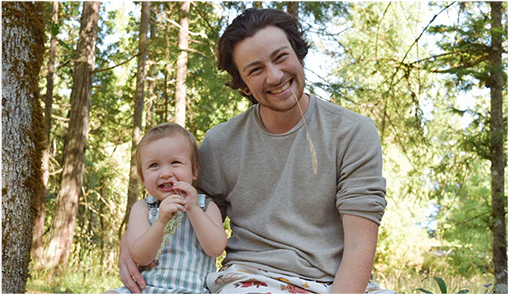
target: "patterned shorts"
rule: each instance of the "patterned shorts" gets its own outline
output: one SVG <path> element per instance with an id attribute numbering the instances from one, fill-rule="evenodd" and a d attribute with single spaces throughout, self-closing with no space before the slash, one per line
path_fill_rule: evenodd
<path id="1" fill-rule="evenodd" d="M 233 264 L 233 265 L 223 267 L 219 272 L 210 273 L 207 277 L 207 285 L 211 293 L 232 294 L 253 294 L 300 293 L 329 293 L 331 285 L 331 283 L 324 283 L 302 279 L 297 277 L 292 277 L 280 274 L 272 273 L 249 266 Z M 370 280 L 365 293 L 374 294 L 395 294 L 394 291 L 382 289 L 375 281 Z"/>

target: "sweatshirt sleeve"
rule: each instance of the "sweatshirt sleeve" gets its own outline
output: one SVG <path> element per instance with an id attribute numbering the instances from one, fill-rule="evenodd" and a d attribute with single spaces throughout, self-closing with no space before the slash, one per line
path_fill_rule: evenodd
<path id="1" fill-rule="evenodd" d="M 209 136 L 210 130 L 203 140 L 199 147 L 200 153 L 200 159 L 201 171 L 198 183 L 199 189 L 208 196 L 216 203 L 220 210 L 224 221 L 226 215 L 226 201 L 224 197 L 225 193 L 222 185 L 224 177 L 221 172 L 217 160 L 212 143 L 212 141 Z"/>
<path id="2" fill-rule="evenodd" d="M 380 138 L 375 126 L 370 118 L 359 120 L 351 130 L 345 141 L 347 141 L 342 153 L 337 159 L 338 169 L 338 183 L 336 199 L 336 206 L 340 214 L 350 214 L 366 218 L 380 224 L 387 203 L 385 198 L 386 188 L 386 181 L 382 175 L 382 152 Z"/>

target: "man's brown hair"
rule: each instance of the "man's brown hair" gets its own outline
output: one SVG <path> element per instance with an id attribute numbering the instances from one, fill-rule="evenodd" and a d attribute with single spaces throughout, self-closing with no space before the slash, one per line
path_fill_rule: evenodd
<path id="1" fill-rule="evenodd" d="M 251 8 L 246 10 L 234 19 L 232 23 L 228 26 L 223 34 L 218 41 L 217 46 L 217 50 L 218 66 L 220 70 L 225 70 L 231 75 L 231 81 L 225 84 L 234 89 L 243 89 L 247 88 L 233 60 L 233 48 L 240 42 L 246 38 L 254 36 L 258 31 L 268 26 L 274 26 L 282 29 L 285 33 L 292 47 L 301 63 L 303 64 L 303 60 L 307 54 L 310 47 L 308 43 L 303 37 L 304 34 L 300 23 L 296 17 L 281 10 L 271 9 L 257 9 Z M 255 104 L 258 103 L 252 95 L 247 95 L 241 91 L 239 92 Z"/>

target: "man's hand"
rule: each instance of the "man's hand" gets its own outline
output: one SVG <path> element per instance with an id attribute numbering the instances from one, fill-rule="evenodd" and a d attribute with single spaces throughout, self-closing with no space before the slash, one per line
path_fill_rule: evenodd
<path id="1" fill-rule="evenodd" d="M 141 290 L 146 288 L 146 283 L 141 275 L 137 265 L 131 257 L 126 242 L 127 236 L 127 231 L 122 238 L 120 246 L 119 261 L 120 274 L 121 280 L 125 287 L 129 289 L 131 293 L 141 293 Z"/>

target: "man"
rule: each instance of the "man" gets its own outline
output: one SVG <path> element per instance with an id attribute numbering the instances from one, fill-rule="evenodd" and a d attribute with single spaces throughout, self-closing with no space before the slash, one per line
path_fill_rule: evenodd
<path id="1" fill-rule="evenodd" d="M 305 81 L 303 64 L 308 48 L 298 21 L 284 11 L 248 9 L 230 24 L 218 42 L 218 68 L 228 71 L 232 79 L 228 86 L 238 90 L 256 104 L 244 113 L 211 129 L 201 144 L 202 172 L 199 187 L 218 204 L 224 217 L 229 216 L 233 233 L 228 242 L 227 254 L 220 272 L 209 274 L 207 284 L 212 293 L 235 293 L 262 292 L 279 293 L 285 291 L 297 293 L 357 293 L 382 291 L 375 282 L 369 282 L 376 250 L 378 229 L 385 207 L 385 180 L 382 176 L 382 151 L 378 133 L 370 119 L 304 93 Z M 120 260 L 123 283 L 133 283 L 132 275 L 142 284 L 127 252 L 123 249 Z"/>

